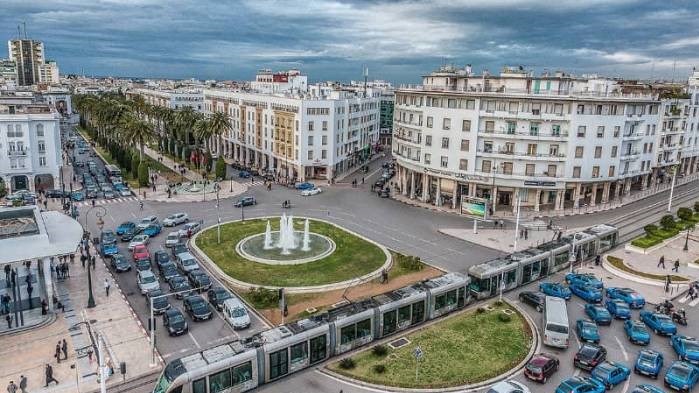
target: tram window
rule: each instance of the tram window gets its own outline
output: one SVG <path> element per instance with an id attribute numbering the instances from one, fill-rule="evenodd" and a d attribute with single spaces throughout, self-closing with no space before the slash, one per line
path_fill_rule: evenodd
<path id="1" fill-rule="evenodd" d="M 410 321 L 411 313 L 411 308 L 409 304 L 405 306 L 398 309 L 398 323 L 401 324 L 405 323 Z"/>
<path id="2" fill-rule="evenodd" d="M 314 338 L 310 340 L 310 359 L 311 363 L 314 363 L 324 359 L 326 356 L 326 336 L 322 335 Z"/>
<path id="3" fill-rule="evenodd" d="M 304 340 L 304 342 L 291 346 L 290 350 L 291 352 L 291 363 L 294 364 L 299 362 L 303 362 L 307 357 L 307 344 Z"/>
<path id="4" fill-rule="evenodd" d="M 232 386 L 231 375 L 230 369 L 227 369 L 209 376 L 209 389 L 210 393 L 216 393 L 227 389 Z"/>
<path id="5" fill-rule="evenodd" d="M 447 291 L 446 298 L 446 303 L 449 307 L 450 306 L 456 305 L 457 301 L 457 290 L 455 289 L 448 292 Z"/>
<path id="6" fill-rule="evenodd" d="M 413 303 L 412 306 L 412 317 L 411 324 L 414 324 L 422 322 L 424 318 L 424 301 L 418 301 L 420 302 Z"/>
<path id="7" fill-rule="evenodd" d="M 357 338 L 361 338 L 372 335 L 371 326 L 371 322 L 370 318 L 365 320 L 361 321 L 356 324 L 357 336 Z"/>
<path id="8" fill-rule="evenodd" d="M 435 297 L 435 310 L 439 310 L 445 307 L 447 303 L 446 302 L 446 294 L 442 294 Z"/>
<path id="9" fill-rule="evenodd" d="M 513 270 L 506 273 L 506 285 L 508 285 L 512 284 L 516 282 L 516 270 Z"/>
<path id="10" fill-rule="evenodd" d="M 490 278 L 484 279 L 473 278 L 472 282 L 469 286 L 470 289 L 476 292 L 488 292 L 490 289 Z"/>
<path id="11" fill-rule="evenodd" d="M 569 252 L 567 251 L 564 252 L 559 254 L 558 253 L 555 257 L 555 266 L 558 266 L 567 263 L 569 259 Z"/>
<path id="12" fill-rule="evenodd" d="M 206 386 L 206 380 L 207 379 L 203 378 L 202 379 L 196 380 L 192 383 L 192 392 L 195 393 L 207 393 Z"/>
<path id="13" fill-rule="evenodd" d="M 274 379 L 281 376 L 288 374 L 288 355 L 286 347 L 285 349 L 269 354 L 270 364 L 269 368 L 270 374 L 270 379 Z"/>
<path id="14" fill-rule="evenodd" d="M 540 273 L 541 267 L 541 262 L 540 260 L 535 262 L 531 265 L 532 273 L 532 275 L 537 275 Z"/>
<path id="15" fill-rule="evenodd" d="M 396 321 L 396 310 L 392 310 L 387 312 L 383 314 L 383 333 L 384 335 L 392 333 L 395 331 L 397 326 Z"/>
<path id="16" fill-rule="evenodd" d="M 528 264 L 524 266 L 523 265 L 522 276 L 522 283 L 526 283 L 530 281 L 532 276 L 532 264 Z"/>
<path id="17" fill-rule="evenodd" d="M 252 380 L 252 363 L 250 362 L 245 363 L 245 364 L 237 366 L 232 369 L 232 379 L 233 386 Z"/>
<path id="18" fill-rule="evenodd" d="M 356 337 L 355 324 L 351 324 L 351 325 L 343 327 L 340 332 L 341 340 L 341 344 L 345 344 L 350 343 L 355 340 Z"/>

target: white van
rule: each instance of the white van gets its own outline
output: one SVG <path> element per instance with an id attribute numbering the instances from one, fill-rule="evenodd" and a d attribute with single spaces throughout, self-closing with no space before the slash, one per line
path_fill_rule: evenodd
<path id="1" fill-rule="evenodd" d="M 566 301 L 562 298 L 546 296 L 545 301 L 545 307 L 542 314 L 543 318 L 543 322 L 544 344 L 550 346 L 561 348 L 567 348 L 569 344 L 569 325 Z"/>
<path id="2" fill-rule="evenodd" d="M 226 319 L 231 325 L 235 330 L 248 328 L 250 325 L 250 318 L 247 310 L 244 304 L 238 299 L 236 297 L 225 300 L 223 304 L 223 313 Z"/>

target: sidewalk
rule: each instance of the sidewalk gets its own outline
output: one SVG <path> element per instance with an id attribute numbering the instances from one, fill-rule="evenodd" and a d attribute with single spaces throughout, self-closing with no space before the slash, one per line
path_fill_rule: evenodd
<path id="1" fill-rule="evenodd" d="M 699 260 L 699 237 L 695 236 L 690 236 L 688 251 L 683 251 L 685 240 L 685 236 L 680 236 L 659 249 L 647 254 L 643 254 L 619 248 L 608 255 L 623 259 L 625 264 L 638 271 L 645 273 L 665 276 L 663 275 L 673 274 L 686 277 L 692 280 L 699 280 L 699 265 L 695 264 L 696 267 L 689 267 L 689 263 Z M 680 261 L 678 272 L 671 271 L 676 260 Z M 661 255 L 665 258 L 665 267 L 658 266 Z"/>
<path id="2" fill-rule="evenodd" d="M 477 234 L 471 228 L 467 229 L 457 228 L 439 228 L 438 232 L 458 239 L 477 244 L 506 253 L 510 253 L 514 252 L 515 229 L 514 224 L 507 223 L 504 229 L 493 229 L 493 223 L 478 222 Z M 547 230 L 545 226 L 540 230 L 535 230 L 529 229 L 526 240 L 521 235 L 517 241 L 517 250 L 520 251 L 551 241 L 557 236 L 557 230 Z M 520 230 L 524 230 L 526 223 L 520 222 Z"/>
<path id="3" fill-rule="evenodd" d="M 155 161 L 159 161 L 159 158 L 162 158 L 161 163 L 176 173 L 180 173 L 178 169 L 174 169 L 178 164 L 173 160 L 167 156 L 163 155 L 147 146 L 144 146 L 144 153 L 150 157 Z M 187 169 L 184 175 L 185 178 L 191 181 L 202 181 L 203 177 L 198 173 L 194 171 Z"/>
<path id="4" fill-rule="evenodd" d="M 373 155 L 370 159 L 362 164 L 360 164 L 343 173 L 335 178 L 334 183 L 350 183 L 354 178 L 359 182 L 362 177 L 369 177 L 372 173 L 378 169 L 381 169 L 381 164 L 383 160 L 391 160 L 391 154 L 378 153 Z M 362 168 L 367 165 L 369 166 L 369 170 L 367 173 L 363 173 Z M 378 161 L 381 161 L 377 167 L 374 163 Z"/>

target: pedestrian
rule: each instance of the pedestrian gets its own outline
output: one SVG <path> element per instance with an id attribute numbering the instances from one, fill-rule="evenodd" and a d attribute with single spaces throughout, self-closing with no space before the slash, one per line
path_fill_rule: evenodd
<path id="1" fill-rule="evenodd" d="M 42 299 L 41 304 L 42 315 L 47 315 L 48 309 L 48 305 L 45 299 Z"/>
<path id="2" fill-rule="evenodd" d="M 88 348 L 87 353 L 88 360 L 91 365 L 93 358 L 92 360 L 93 352 L 92 348 Z"/>
<path id="3" fill-rule="evenodd" d="M 56 344 L 54 357 L 56 358 L 58 364 L 61 360 L 61 343 L 60 341 Z"/>
<path id="4" fill-rule="evenodd" d="M 5 278 L 8 288 L 9 286 L 11 272 L 11 268 L 9 264 L 8 264 L 4 266 Z"/>
<path id="5" fill-rule="evenodd" d="M 33 309 L 33 303 L 32 296 L 33 288 L 30 284 L 28 287 L 27 285 L 27 292 L 28 296 L 29 308 L 30 310 Z"/>
<path id="6" fill-rule="evenodd" d="M 10 393 L 16 393 L 18 388 L 16 384 L 11 380 L 8 386 L 7 387 L 7 392 Z"/>
<path id="7" fill-rule="evenodd" d="M 84 255 L 81 255 L 80 260 L 81 260 L 81 264 L 83 269 L 85 268 L 85 263 L 87 259 L 88 258 Z"/>
<path id="8" fill-rule="evenodd" d="M 657 265 L 658 268 L 662 266 L 663 269 L 665 269 L 665 260 L 664 255 L 661 255 L 661 256 Z"/>
<path id="9" fill-rule="evenodd" d="M 96 200 L 94 199 L 91 200 L 92 207 L 94 207 L 96 203 Z"/>
<path id="10" fill-rule="evenodd" d="M 0 314 L 8 314 L 10 309 L 9 305 L 10 301 L 11 300 L 9 294 L 5 294 L 0 297 L 1 310 L 0 308 Z"/>
<path id="11" fill-rule="evenodd" d="M 361 184 L 365 184 L 365 179 L 366 178 L 362 177 L 361 182 Z"/>
<path id="12" fill-rule="evenodd" d="M 156 186 L 154 183 L 152 189 L 155 194 L 156 191 Z"/>
<path id="13" fill-rule="evenodd" d="M 96 258 L 93 254 L 93 256 L 91 256 L 91 264 L 93 271 L 95 270 L 96 266 Z"/>
<path id="14" fill-rule="evenodd" d="M 57 279 L 61 279 L 61 273 L 60 264 L 57 264 L 55 267 L 55 271 Z"/>
<path id="15" fill-rule="evenodd" d="M 107 298 L 109 296 L 110 284 L 108 278 L 105 278 L 104 281 L 104 285 Z"/>
<path id="16" fill-rule="evenodd" d="M 674 263 L 674 268 L 673 266 L 672 271 L 677 272 L 678 272 L 679 266 L 680 266 L 680 262 L 678 258 Z"/>
<path id="17" fill-rule="evenodd" d="M 69 257 L 71 265 L 72 264 L 74 264 L 75 254 L 73 253 L 71 253 Z"/>
<path id="18" fill-rule="evenodd" d="M 45 387 L 48 387 L 49 383 L 54 382 L 55 382 L 57 386 L 60 382 L 54 378 L 53 375 L 53 370 L 50 364 L 46 364 L 45 369 L 45 374 L 46 380 Z"/>
<path id="19" fill-rule="evenodd" d="M 8 328 L 9 329 L 13 328 L 12 327 L 12 318 L 11 314 L 8 313 L 5 318 L 7 322 Z"/>
<path id="20" fill-rule="evenodd" d="M 142 212 L 143 209 L 143 202 L 141 201 L 139 201 L 139 207 Z"/>
<path id="21" fill-rule="evenodd" d="M 528 240 L 528 229 L 525 228 L 524 231 L 524 236 L 525 240 Z"/>
<path id="22" fill-rule="evenodd" d="M 66 360 L 68 359 L 67 350 L 67 343 L 66 339 L 63 339 L 62 342 L 61 348 L 64 356 L 64 360 Z"/>
<path id="23" fill-rule="evenodd" d="M 601 257 L 600 255 L 596 255 L 595 260 L 595 266 L 599 266 L 601 261 Z"/>
<path id="24" fill-rule="evenodd" d="M 46 211 L 47 209 L 47 205 L 48 201 L 45 199 L 43 202 L 43 204 Z M 94 199 L 93 202 L 94 204 Z"/>
<path id="25" fill-rule="evenodd" d="M 17 274 L 15 270 L 13 269 L 12 269 L 10 277 L 10 281 L 13 286 L 16 285 L 16 278 Z"/>
<path id="26" fill-rule="evenodd" d="M 20 381 L 19 388 L 20 388 L 22 393 L 27 393 L 26 389 L 27 389 L 28 382 L 26 376 L 22 375 L 20 377 Z"/>
<path id="27" fill-rule="evenodd" d="M 670 291 L 669 290 L 671 283 L 671 279 L 670 275 L 666 275 L 665 283 L 665 287 L 664 289 L 666 293 Z"/>

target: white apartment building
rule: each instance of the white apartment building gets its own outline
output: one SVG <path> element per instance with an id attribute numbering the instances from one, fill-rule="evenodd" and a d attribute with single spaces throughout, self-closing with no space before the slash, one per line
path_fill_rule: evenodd
<path id="1" fill-rule="evenodd" d="M 398 162 L 398 187 L 403 196 L 457 209 L 462 197 L 482 198 L 492 210 L 513 209 L 518 195 L 523 208 L 537 211 L 589 206 L 620 199 L 637 189 L 644 189 L 657 183 L 660 172 L 657 167 L 660 103 L 655 95 L 623 94 L 613 81 L 594 77 L 578 78 L 559 72 L 552 75 L 535 76 L 521 69 L 505 68 L 500 75 L 473 75 L 470 70 L 445 67 L 424 77 L 422 86 L 401 88 L 396 91 L 392 151 Z"/>
<path id="2" fill-rule="evenodd" d="M 9 95 L 1 95 L 0 100 L 0 176 L 9 192 L 23 189 L 32 190 L 56 188 L 60 183 L 59 177 L 62 159 L 60 133 L 60 116 L 52 106 L 47 104 L 34 103 L 32 97 L 20 97 Z"/>
<path id="3" fill-rule="evenodd" d="M 144 101 L 152 105 L 175 109 L 182 109 L 186 107 L 190 107 L 197 112 L 203 112 L 203 93 L 201 89 L 190 89 L 184 90 L 180 89 L 170 90 L 156 89 L 138 88 L 126 93 L 130 95 L 139 95 L 143 97 Z"/>
<path id="4" fill-rule="evenodd" d="M 58 64 L 54 61 L 47 61 L 47 62 L 39 66 L 39 82 L 47 84 L 56 84 L 60 83 L 60 78 Z"/>
<path id="5" fill-rule="evenodd" d="M 303 93 L 308 91 L 308 79 L 306 75 L 301 75 L 300 71 L 295 69 L 273 73 L 270 69 L 263 69 L 258 71 L 255 81 L 250 82 L 250 88 L 255 91 L 266 94 L 274 94 L 290 92 L 297 93 Z"/>
<path id="6" fill-rule="evenodd" d="M 215 152 L 256 168 L 274 173 L 281 177 L 297 181 L 303 181 L 311 178 L 330 179 L 360 163 L 375 149 L 378 140 L 379 126 L 379 97 L 364 97 L 351 91 L 325 88 L 316 86 L 311 88 L 316 94 L 288 90 L 282 94 L 272 94 L 253 91 L 229 91 L 209 89 L 204 89 L 204 108 L 207 113 L 221 111 L 229 114 L 232 129 L 215 148 Z"/>

